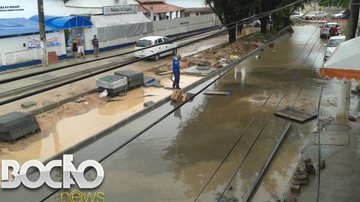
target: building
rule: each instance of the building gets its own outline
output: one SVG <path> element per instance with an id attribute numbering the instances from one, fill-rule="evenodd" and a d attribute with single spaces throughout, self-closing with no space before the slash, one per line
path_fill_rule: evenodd
<path id="1" fill-rule="evenodd" d="M 203 15 L 212 14 L 213 12 L 211 8 L 209 7 L 195 7 L 193 8 L 187 8 L 183 11 L 183 15 L 180 17 L 189 17 Z"/>
<path id="2" fill-rule="evenodd" d="M 163 0 L 137 0 L 138 4 L 138 11 L 141 12 L 151 20 L 153 21 L 166 20 L 171 19 L 180 18 L 182 14 L 181 14 L 185 9 L 176 5 L 168 4 Z"/>
<path id="3" fill-rule="evenodd" d="M 23 18 L 8 18 L 6 19 L 0 19 L 0 42 L 1 46 L 0 53 L 0 71 L 11 69 L 22 66 L 38 64 L 42 62 L 40 60 L 41 56 L 40 43 L 39 28 L 39 24 L 31 20 Z M 58 29 L 54 29 L 46 25 L 47 39 L 47 46 L 49 52 L 54 52 L 60 57 L 66 57 L 65 39 L 65 35 L 63 30 Z"/>

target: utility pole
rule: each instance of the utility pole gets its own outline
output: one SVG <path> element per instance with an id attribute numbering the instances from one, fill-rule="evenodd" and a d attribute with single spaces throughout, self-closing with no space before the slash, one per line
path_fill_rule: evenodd
<path id="1" fill-rule="evenodd" d="M 43 66 L 48 66 L 48 57 L 47 50 L 46 37 L 45 22 L 44 11 L 43 0 L 37 0 L 38 6 L 39 25 L 40 35 L 40 43 L 42 62 Z"/>
<path id="2" fill-rule="evenodd" d="M 337 121 L 342 122 L 347 122 L 347 121 L 349 117 L 350 105 L 351 81 L 344 79 L 340 81 L 340 93 L 338 103 L 337 116 L 336 114 Z M 349 4 L 350 14 L 350 18 L 347 26 L 348 30 L 346 39 L 349 40 L 355 37 L 358 24 L 360 0 L 350 0 Z"/>

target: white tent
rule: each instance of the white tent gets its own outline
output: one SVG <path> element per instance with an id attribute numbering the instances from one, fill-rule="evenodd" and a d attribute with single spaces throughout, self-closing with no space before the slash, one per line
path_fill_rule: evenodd
<path id="1" fill-rule="evenodd" d="M 351 40 L 341 43 L 340 45 L 331 56 L 322 69 L 320 75 L 324 77 L 333 78 L 335 77 L 339 79 L 345 78 L 348 79 L 355 79 L 360 80 L 360 36 Z"/>

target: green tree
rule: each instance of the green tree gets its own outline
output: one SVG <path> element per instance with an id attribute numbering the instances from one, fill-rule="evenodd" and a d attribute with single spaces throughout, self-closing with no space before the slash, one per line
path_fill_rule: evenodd
<path id="1" fill-rule="evenodd" d="M 232 43 L 236 41 L 236 27 L 241 31 L 242 27 L 243 26 L 236 26 L 236 24 L 236 22 L 244 18 L 248 17 L 251 11 L 254 10 L 255 5 L 258 0 L 206 0 L 206 3 L 211 7 L 214 12 L 218 17 L 223 24 L 228 28 L 229 39 L 229 43 Z"/>
<path id="2" fill-rule="evenodd" d="M 347 8 L 349 7 L 349 0 L 318 0 L 319 5 L 324 7 L 333 6 Z"/>

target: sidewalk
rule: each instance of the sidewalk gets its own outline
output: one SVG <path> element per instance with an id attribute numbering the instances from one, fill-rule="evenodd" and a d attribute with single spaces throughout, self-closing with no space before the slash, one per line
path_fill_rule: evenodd
<path id="1" fill-rule="evenodd" d="M 345 201 L 351 202 L 360 201 L 360 125 L 360 120 L 346 124 L 338 124 L 333 120 L 336 115 L 338 89 L 336 81 L 332 80 L 325 83 L 324 92 L 321 104 L 319 117 L 321 125 L 325 125 L 320 133 L 321 159 L 325 161 L 325 168 L 320 170 L 320 188 L 318 194 L 318 176 L 319 172 L 318 159 L 319 151 L 318 138 L 318 134 L 313 132 L 308 144 L 303 150 L 301 159 L 311 159 L 316 169 L 316 174 L 309 177 L 309 184 L 301 186 L 300 194 L 293 194 L 296 198 L 298 202 L 316 201 L 318 196 L 320 202 L 332 202 Z M 351 103 L 351 111 L 356 114 L 357 107 L 360 97 L 356 94 L 352 94 Z"/>

